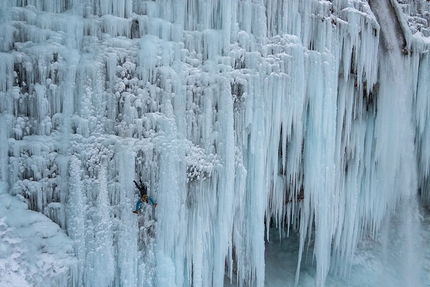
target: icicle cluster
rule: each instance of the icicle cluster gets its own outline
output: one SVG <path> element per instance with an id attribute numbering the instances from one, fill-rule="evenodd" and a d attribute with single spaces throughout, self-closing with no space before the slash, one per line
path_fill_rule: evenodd
<path id="1" fill-rule="evenodd" d="M 65 229 L 75 243 L 74 250 L 79 263 L 70 269 L 70 286 L 222 286 L 227 279 L 241 286 L 264 286 L 265 274 L 264 250 L 271 225 L 300 234 L 297 282 L 299 278 L 302 253 L 307 245 L 312 246 L 316 261 L 316 285 L 323 286 L 329 270 L 346 275 L 357 244 L 364 231 L 377 232 L 385 215 L 393 210 L 398 200 L 416 190 L 429 202 L 430 131 L 428 98 L 430 77 L 427 44 L 412 37 L 402 22 L 410 55 L 390 64 L 390 57 L 379 39 L 393 31 L 382 26 L 367 2 L 339 0 L 242 1 L 159 0 L 155 1 L 7 0 L 0 5 L 0 180 L 8 183 L 11 195 L 22 195 L 31 209 L 41 212 Z M 144 215 L 139 217 L 132 213 L 138 195 L 132 180 L 146 182 L 157 207 L 144 206 Z M 375 8 L 379 17 L 396 18 L 394 11 Z M 408 79 L 398 72 L 392 81 L 386 72 L 394 69 L 414 76 Z"/>

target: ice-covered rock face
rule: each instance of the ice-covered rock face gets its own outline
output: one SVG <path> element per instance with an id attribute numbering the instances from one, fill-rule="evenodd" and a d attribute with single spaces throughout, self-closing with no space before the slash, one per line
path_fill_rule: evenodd
<path id="1" fill-rule="evenodd" d="M 69 283 L 75 286 L 222 286 L 226 277 L 240 285 L 264 286 L 265 276 L 264 250 L 270 224 L 300 233 L 297 281 L 299 277 L 302 250 L 309 243 L 313 248 L 316 260 L 316 284 L 323 287 L 329 268 L 345 275 L 362 231 L 377 232 L 385 215 L 393 210 L 401 196 L 411 197 L 419 188 L 423 198 L 429 201 L 428 182 L 430 155 L 428 109 L 429 60 L 425 45 L 405 32 L 409 56 L 380 52 L 380 32 L 390 33 L 390 25 L 383 26 L 365 1 L 198 1 L 65 0 L 35 1 L 7 0 L 0 3 L 0 181 L 7 182 L 9 194 L 21 196 L 31 209 L 45 214 L 65 230 L 73 241 L 77 261 Z M 144 205 L 144 214 L 138 217 L 131 212 L 138 197 L 132 181 L 140 179 L 149 185 L 149 194 L 158 204 L 156 208 Z M 383 8 L 380 15 L 396 17 Z M 393 69 L 397 77 L 388 77 Z"/>
<path id="2" fill-rule="evenodd" d="M 407 16 L 407 21 L 409 24 L 412 34 L 421 33 L 423 36 L 428 37 L 430 36 L 429 22 L 430 20 L 430 5 L 429 1 L 421 0 L 417 1 L 403 0 L 398 0 L 400 6 L 402 10 Z"/>

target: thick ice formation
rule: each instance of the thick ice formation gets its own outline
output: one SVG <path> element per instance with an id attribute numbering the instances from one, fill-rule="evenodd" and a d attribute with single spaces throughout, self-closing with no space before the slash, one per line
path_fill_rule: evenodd
<path id="1" fill-rule="evenodd" d="M 428 46 L 424 37 L 412 37 L 403 19 L 392 26 L 385 21 L 397 21 L 400 9 L 388 9 L 389 0 L 372 3 L 372 8 L 364 1 L 317 1 L 313 0 L 269 1 L 209 1 L 55 0 L 39 1 L 7 0 L 0 5 L 0 180 L 7 184 L 10 195 L 20 196 L 32 210 L 43 213 L 63 228 L 74 242 L 74 252 L 78 263 L 70 265 L 68 284 L 74 286 L 223 286 L 225 277 L 240 286 L 263 286 L 265 281 L 265 241 L 270 240 L 269 225 L 300 234 L 296 282 L 298 283 L 303 250 L 311 245 L 316 261 L 316 285 L 323 286 L 330 270 L 337 274 L 347 274 L 357 244 L 364 232 L 377 233 L 386 215 L 393 211 L 399 201 L 411 200 L 418 189 L 424 201 L 430 202 L 429 185 L 430 141 L 428 85 L 430 81 Z M 158 202 L 157 207 L 145 206 L 141 216 L 131 213 L 138 196 L 132 183 L 136 178 L 148 183 L 150 196 Z M 403 42 L 389 35 L 400 32 L 405 37 Z"/>

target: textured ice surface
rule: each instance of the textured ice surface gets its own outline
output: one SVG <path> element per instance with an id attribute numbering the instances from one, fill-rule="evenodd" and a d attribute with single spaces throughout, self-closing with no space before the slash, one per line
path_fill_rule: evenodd
<path id="1" fill-rule="evenodd" d="M 77 264 L 73 248 L 73 242 L 58 225 L 42 214 L 27 209 L 27 205 L 16 197 L 10 195 L 5 192 L 5 184 L 0 185 L 0 239 L 0 286 L 67 286 L 71 281 L 68 282 L 68 274 Z"/>
<path id="2" fill-rule="evenodd" d="M 409 202 L 402 210 L 409 229 L 401 247 L 410 254 L 398 266 L 411 276 L 407 281 L 422 285 L 421 270 L 408 269 L 426 245 L 416 245 L 413 240 L 419 237 L 418 205 L 412 200 L 418 192 L 421 202 L 430 203 L 429 182 L 430 145 L 429 106 L 430 63 L 426 36 L 410 30 L 397 5 L 392 8 L 389 0 L 372 1 L 372 7 L 365 1 L 319 1 L 311 0 L 271 1 L 211 1 L 53 0 L 39 1 L 7 0 L 0 3 L 0 179 L 9 195 L 26 203 L 29 209 L 47 216 L 66 232 L 73 243 L 76 264 L 66 268 L 60 285 L 84 286 L 222 286 L 226 280 L 240 286 L 264 286 L 274 274 L 266 268 L 273 263 L 270 246 L 274 228 L 292 238 L 284 241 L 293 258 L 288 264 L 289 282 L 322 286 L 354 271 L 357 249 L 363 237 L 378 238 L 399 203 Z M 158 204 L 156 208 L 145 205 L 138 216 L 132 213 L 138 194 L 132 181 L 140 179 L 148 184 L 148 193 Z M 23 275 L 15 274 L 17 280 L 31 284 Z M 403 1 L 402 7 L 416 7 L 412 1 Z"/>

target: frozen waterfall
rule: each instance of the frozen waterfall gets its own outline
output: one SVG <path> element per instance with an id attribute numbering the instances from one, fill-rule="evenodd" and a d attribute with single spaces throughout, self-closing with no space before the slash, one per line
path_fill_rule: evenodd
<path id="1" fill-rule="evenodd" d="M 367 280 L 370 287 L 388 283 L 392 286 L 426 286 L 430 280 L 430 251 L 430 220 L 425 241 L 421 226 L 430 202 L 430 30 L 426 19 L 430 5 L 426 1 L 362 0 L 52 0 L 2 0 L 0 6 L 0 286 L 98 286 L 335 286 L 331 278 L 353 278 L 358 246 L 381 244 L 383 259 L 394 263 L 399 282 L 387 271 Z M 285 242 L 278 256 L 289 260 L 279 271 L 293 274 L 293 280 L 272 285 L 274 251 L 272 241 Z M 157 207 L 144 203 L 138 215 L 132 213 L 139 196 L 132 180 L 145 182 Z M 391 250 L 397 248 L 401 257 L 392 258 Z M 393 244 L 392 233 L 400 236 Z"/>

